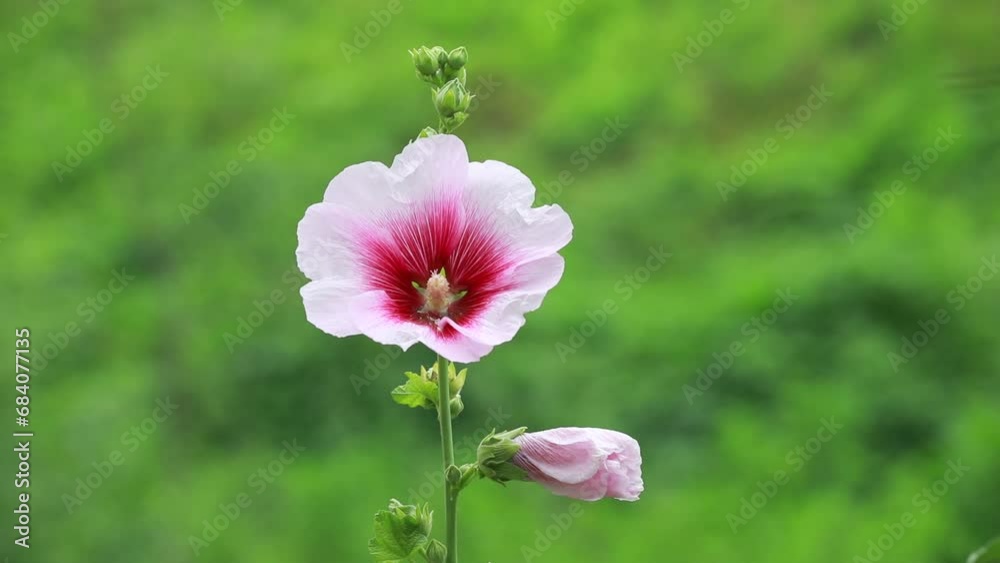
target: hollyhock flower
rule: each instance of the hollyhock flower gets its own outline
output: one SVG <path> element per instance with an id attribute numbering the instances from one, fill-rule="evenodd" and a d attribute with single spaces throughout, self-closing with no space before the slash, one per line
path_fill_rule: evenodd
<path id="1" fill-rule="evenodd" d="M 643 490 L 640 447 L 636 440 L 622 433 L 610 430 L 589 428 L 560 428 L 545 431 L 525 434 L 513 439 L 521 448 L 510 461 L 525 471 L 530 479 L 543 485 L 555 494 L 592 502 L 607 497 L 628 501 L 636 501 Z"/>
<path id="2" fill-rule="evenodd" d="M 452 362 L 475 362 L 497 345 L 511 340 L 524 322 L 524 314 L 539 307 L 545 295 L 560 279 L 565 265 L 558 251 L 572 239 L 572 221 L 558 205 L 532 207 L 535 191 L 529 179 L 518 170 L 499 161 L 470 162 L 463 142 L 453 135 L 436 135 L 411 142 L 389 167 L 372 161 L 348 167 L 330 182 L 322 202 L 309 207 L 298 228 L 298 266 L 311 281 L 301 289 L 308 320 L 323 331 L 338 337 L 363 334 L 382 344 L 397 345 L 405 349 L 420 341 Z"/>

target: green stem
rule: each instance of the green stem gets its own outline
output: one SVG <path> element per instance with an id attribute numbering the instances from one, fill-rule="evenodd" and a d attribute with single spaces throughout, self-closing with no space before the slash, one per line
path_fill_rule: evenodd
<path id="1" fill-rule="evenodd" d="M 439 386 L 439 392 L 438 411 L 442 443 L 445 484 L 446 518 L 446 542 L 447 552 L 446 563 L 457 563 L 457 504 L 458 490 L 447 481 L 448 468 L 454 465 L 454 450 L 452 432 L 452 422 L 450 408 L 450 382 L 446 363 L 438 354 L 437 363 L 437 370 Z"/>

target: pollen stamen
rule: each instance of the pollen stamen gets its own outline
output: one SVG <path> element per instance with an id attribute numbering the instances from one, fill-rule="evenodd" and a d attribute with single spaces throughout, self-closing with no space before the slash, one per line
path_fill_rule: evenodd
<path id="1" fill-rule="evenodd" d="M 439 318 L 446 317 L 450 306 L 466 295 L 467 291 L 453 293 L 443 267 L 438 271 L 432 273 L 423 288 L 416 281 L 412 282 L 413 286 L 423 298 L 423 304 L 419 312 Z"/>

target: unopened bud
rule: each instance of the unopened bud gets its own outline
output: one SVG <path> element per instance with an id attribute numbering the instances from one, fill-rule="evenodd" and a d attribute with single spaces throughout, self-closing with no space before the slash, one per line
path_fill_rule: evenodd
<path id="1" fill-rule="evenodd" d="M 460 413 L 464 410 L 464 404 L 460 396 L 456 396 L 456 397 L 450 400 L 449 405 L 450 415 L 452 419 L 458 417 Z"/>
<path id="2" fill-rule="evenodd" d="M 444 563 L 447 555 L 447 549 L 444 544 L 437 540 L 432 540 L 425 549 L 425 557 L 429 563 Z"/>
<path id="3" fill-rule="evenodd" d="M 448 65 L 453 69 L 458 70 L 466 65 L 468 58 L 468 54 L 467 49 L 464 47 L 459 47 L 451 51 L 448 56 Z"/>
<path id="4" fill-rule="evenodd" d="M 420 74 L 426 76 L 430 76 L 437 72 L 439 66 L 439 62 L 437 56 L 431 54 L 430 50 L 426 47 L 421 47 L 410 51 L 410 53 L 415 67 Z"/>
<path id="5" fill-rule="evenodd" d="M 429 54 L 436 59 L 439 66 L 443 68 L 448 64 L 448 52 L 444 48 L 439 46 L 435 46 L 429 50 Z"/>
<path id="6" fill-rule="evenodd" d="M 460 112 L 465 112 L 468 108 L 471 101 L 471 97 L 465 87 L 458 79 L 447 82 L 435 95 L 435 105 L 440 115 L 444 117 L 451 117 Z"/>

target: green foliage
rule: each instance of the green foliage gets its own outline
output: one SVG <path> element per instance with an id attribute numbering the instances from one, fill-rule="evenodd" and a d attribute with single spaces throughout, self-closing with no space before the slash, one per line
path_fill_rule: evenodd
<path id="1" fill-rule="evenodd" d="M 387 510 L 381 510 L 376 513 L 374 524 L 375 535 L 369 542 L 368 548 L 375 561 L 394 562 L 406 560 L 426 547 L 429 543 L 432 526 L 432 513 L 427 506 L 404 505 L 393 498 Z"/>
<path id="2" fill-rule="evenodd" d="M 421 407 L 427 409 L 435 409 L 438 399 L 438 384 L 431 380 L 432 373 L 421 366 L 421 373 L 405 372 L 407 379 L 406 383 L 395 388 L 391 394 L 394 402 L 414 408 Z"/>
<path id="3" fill-rule="evenodd" d="M 397 403 L 415 408 L 436 409 L 438 400 L 437 366 L 433 366 L 430 370 L 422 366 L 419 374 L 412 372 L 405 372 L 407 382 L 395 388 L 391 393 L 392 398 Z M 452 418 L 456 418 L 464 409 L 464 403 L 461 398 L 460 393 L 465 384 L 467 373 L 467 367 L 457 371 L 455 365 L 449 362 L 447 370 L 450 384 L 449 391 L 451 399 L 449 407 Z"/>

